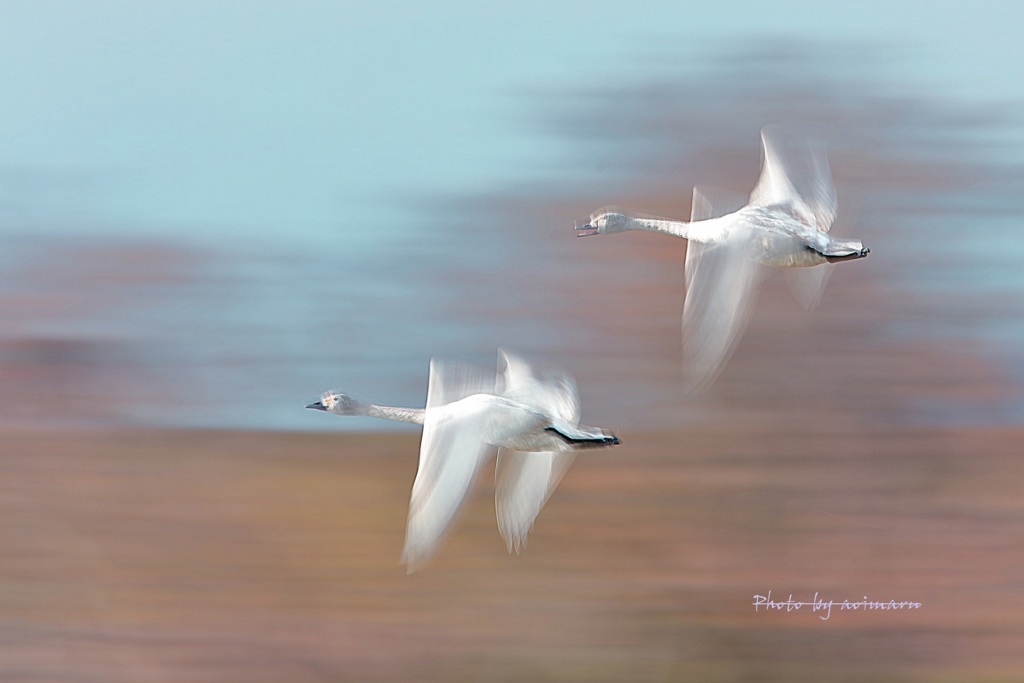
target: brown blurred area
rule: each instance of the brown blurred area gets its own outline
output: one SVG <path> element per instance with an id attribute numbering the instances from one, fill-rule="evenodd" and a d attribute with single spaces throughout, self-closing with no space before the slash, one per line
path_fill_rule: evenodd
<path id="1" fill-rule="evenodd" d="M 836 271 L 822 309 L 811 316 L 797 310 L 780 279 L 769 280 L 745 340 L 711 392 L 676 404 L 686 417 L 672 428 L 619 427 L 623 446 L 580 456 L 541 515 L 523 556 L 509 556 L 495 526 L 490 471 L 433 565 L 409 577 L 398 563 L 419 434 L 309 434 L 143 429 L 6 429 L 1 434 L 0 679 L 7 681 L 634 681 L 859 681 L 1012 680 L 1024 667 L 1024 554 L 1018 541 L 1024 520 L 1020 427 L 942 426 L 905 419 L 914 396 L 937 396 L 961 404 L 1010 396 L 1016 392 L 989 358 L 962 348 L 881 340 L 873 333 L 908 306 L 876 291 L 878 261 Z M 637 315 L 660 359 L 621 357 L 625 372 L 661 364 L 656 386 L 675 384 L 674 304 L 655 298 Z M 827 622 L 808 611 L 755 613 L 753 598 L 771 591 L 773 598 L 920 601 L 915 611 L 833 611 Z M 636 246 L 600 241 L 620 260 L 652 258 L 646 239 Z"/>
<path id="2" fill-rule="evenodd" d="M 792 419 L 769 422 L 714 420 L 697 427 L 659 433 L 625 433 L 622 447 L 579 458 L 544 511 L 523 556 L 508 556 L 494 521 L 492 489 L 485 481 L 432 567 L 408 577 L 397 563 L 417 446 L 416 435 L 319 435 L 170 431 L 5 432 L 2 437 L 0 678 L 6 681 L 298 681 L 399 680 L 458 681 L 1009 680 L 1024 667 L 1020 532 L 1024 517 L 1019 485 L 1021 429 L 897 428 L 827 419 L 809 422 Z M 752 596 L 771 590 L 773 597 L 918 601 L 922 608 L 906 612 L 833 612 L 827 622 L 808 612 L 754 613 Z"/>

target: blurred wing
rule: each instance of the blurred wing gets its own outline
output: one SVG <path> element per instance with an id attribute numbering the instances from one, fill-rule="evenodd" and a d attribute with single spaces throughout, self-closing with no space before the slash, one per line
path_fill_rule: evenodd
<path id="1" fill-rule="evenodd" d="M 803 309 L 811 312 L 819 303 L 826 283 L 832 272 L 833 264 L 826 263 L 814 267 L 792 268 L 785 269 L 784 275 L 794 295 Z"/>
<path id="2" fill-rule="evenodd" d="M 800 305 L 807 311 L 813 310 L 819 303 L 826 284 L 834 269 L 834 264 L 825 263 L 814 267 L 794 268 L 785 269 L 784 275 Z M 858 201 L 844 201 L 844 213 L 838 216 L 834 224 L 840 234 L 849 234 L 851 228 L 856 224 L 860 211 Z"/>
<path id="3" fill-rule="evenodd" d="M 728 189 L 709 185 L 698 185 L 693 187 L 693 196 L 691 208 L 691 222 L 717 218 L 737 211 L 747 204 L 747 199 L 741 194 Z"/>
<path id="4" fill-rule="evenodd" d="M 426 410 L 455 402 L 474 394 L 495 394 L 495 380 L 494 373 L 473 365 L 456 361 L 440 359 L 432 359 L 430 364 Z"/>
<path id="5" fill-rule="evenodd" d="M 704 390 L 713 382 L 732 353 L 747 323 L 749 311 L 755 299 L 760 267 L 747 256 L 746 232 L 735 235 L 725 243 L 705 244 L 689 241 L 687 245 L 686 268 L 686 293 L 683 311 L 682 327 L 684 362 L 684 374 L 690 391 L 696 393 Z"/>
<path id="6" fill-rule="evenodd" d="M 402 554 L 402 561 L 411 573 L 425 565 L 435 554 L 441 542 L 450 530 L 482 464 L 487 460 L 491 447 L 482 440 L 484 429 L 484 415 L 477 409 L 445 408 L 448 404 L 470 395 L 493 391 L 494 384 L 493 375 L 468 365 L 432 360 L 418 471 L 412 489 L 405 544 Z"/>
<path id="7" fill-rule="evenodd" d="M 776 127 L 765 127 L 761 133 L 764 155 L 762 173 L 750 197 L 751 205 L 767 206 L 795 201 L 802 202 L 815 217 L 816 229 L 827 233 L 836 217 L 837 209 L 837 199 L 825 150 L 822 144 L 786 134 Z"/>
<path id="8" fill-rule="evenodd" d="M 513 550 L 518 554 L 526 545 L 526 539 L 540 511 L 557 486 L 574 459 L 574 453 L 531 452 L 526 453 L 499 448 L 496 469 L 496 510 L 499 530 L 506 543 L 510 554 Z"/>
<path id="9" fill-rule="evenodd" d="M 579 424 L 581 412 L 577 386 L 573 377 L 564 371 L 547 369 L 537 372 L 521 357 L 514 353 L 500 348 L 498 354 L 499 373 L 497 391 L 503 395 L 565 420 L 575 426 Z"/>

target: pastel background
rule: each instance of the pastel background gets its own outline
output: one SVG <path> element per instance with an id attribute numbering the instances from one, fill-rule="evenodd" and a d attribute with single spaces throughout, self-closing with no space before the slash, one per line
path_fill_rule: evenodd
<path id="1" fill-rule="evenodd" d="M 1021 213 L 1024 179 L 1022 12 L 1014 2 L 709 3 L 522 2 L 515 5 L 310 2 L 0 2 L 0 431 L 0 678 L 7 680 L 943 680 L 1015 680 L 1024 669 L 1021 565 L 1024 345 Z M 421 404 L 429 359 L 437 354 L 491 365 L 498 345 L 568 368 L 579 379 L 585 422 L 614 428 L 624 445 L 578 461 L 541 516 L 525 555 L 509 558 L 495 529 L 488 478 L 434 567 L 408 579 L 397 563 L 419 432 L 301 409 L 328 387 L 383 403 Z M 771 122 L 798 125 L 827 141 L 841 209 L 834 232 L 865 240 L 870 258 L 836 266 L 818 311 L 802 313 L 780 277 L 769 280 L 734 359 L 706 396 L 686 397 L 679 384 L 684 242 L 641 233 L 575 240 L 571 225 L 604 204 L 685 218 L 693 184 L 710 182 L 747 193 L 760 170 L 759 128 Z M 753 594 L 921 600 L 918 612 L 815 615 L 753 613 Z"/>

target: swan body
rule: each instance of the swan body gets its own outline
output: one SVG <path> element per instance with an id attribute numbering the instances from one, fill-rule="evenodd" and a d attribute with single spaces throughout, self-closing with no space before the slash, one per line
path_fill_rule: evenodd
<path id="1" fill-rule="evenodd" d="M 761 130 L 764 159 L 760 178 L 746 203 L 713 188 L 694 187 L 691 221 L 630 215 L 606 208 L 593 213 L 586 225 L 575 227 L 579 237 L 635 230 L 654 231 L 687 239 L 686 288 L 683 315 L 683 334 L 687 374 L 693 390 L 707 388 L 727 360 L 745 325 L 763 267 L 799 269 L 793 285 L 805 308 L 813 308 L 819 299 L 827 271 L 822 270 L 806 271 L 810 267 L 865 257 L 870 251 L 858 240 L 836 239 L 828 234 L 837 214 L 836 194 L 824 150 L 805 141 L 785 140 L 774 127 Z"/>
<path id="2" fill-rule="evenodd" d="M 859 240 L 836 240 L 827 233 L 828 227 L 821 229 L 815 226 L 814 220 L 796 202 L 784 202 L 768 206 L 749 205 L 721 217 L 686 222 L 667 219 L 636 217 L 608 210 L 602 210 L 593 214 L 589 223 L 576 228 L 579 237 L 633 230 L 660 232 L 708 245 L 727 245 L 739 239 L 746 240 L 747 257 L 762 265 L 776 267 L 808 267 L 867 256 L 868 251 Z M 695 187 L 695 195 L 700 195 L 701 189 Z"/>
<path id="3" fill-rule="evenodd" d="M 539 374 L 517 356 L 499 349 L 499 372 L 496 377 L 459 363 L 431 360 L 426 409 L 366 404 L 338 391 L 326 391 L 319 401 L 306 407 L 342 415 L 360 415 L 424 425 L 419 466 L 412 490 L 403 559 L 411 573 L 429 562 L 452 526 L 480 467 L 489 459 L 494 447 L 498 448 L 496 471 L 496 507 L 499 529 L 510 551 L 520 552 L 540 510 L 572 462 L 575 451 L 619 444 L 619 439 L 599 429 L 579 426 L 580 408 L 575 382 L 568 374 L 551 371 Z"/>

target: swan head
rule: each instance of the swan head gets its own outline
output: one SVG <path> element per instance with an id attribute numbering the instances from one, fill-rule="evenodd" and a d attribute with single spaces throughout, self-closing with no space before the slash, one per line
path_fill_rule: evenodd
<path id="1" fill-rule="evenodd" d="M 628 229 L 628 218 L 623 214 L 617 212 L 611 209 L 602 209 L 592 214 L 589 221 L 586 225 L 576 227 L 576 233 L 577 237 L 583 237 L 601 234 L 620 232 L 624 231 Z"/>
<path id="2" fill-rule="evenodd" d="M 349 415 L 356 414 L 356 408 L 360 404 L 349 396 L 338 390 L 329 390 L 323 393 L 319 401 L 306 405 L 305 408 L 330 412 L 341 415 Z"/>

